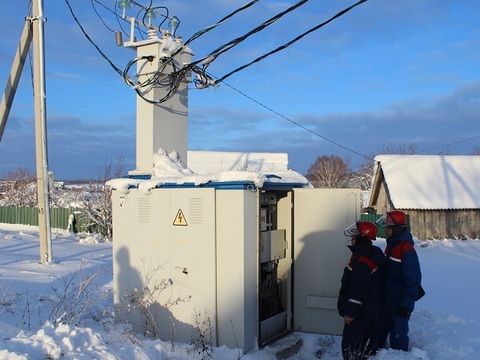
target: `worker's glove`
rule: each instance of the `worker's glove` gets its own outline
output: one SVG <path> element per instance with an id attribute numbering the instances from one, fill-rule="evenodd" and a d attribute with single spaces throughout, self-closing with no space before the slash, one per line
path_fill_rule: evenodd
<path id="1" fill-rule="evenodd" d="M 407 308 L 399 307 L 398 310 L 398 315 L 401 317 L 406 317 L 410 316 L 410 312 Z"/>

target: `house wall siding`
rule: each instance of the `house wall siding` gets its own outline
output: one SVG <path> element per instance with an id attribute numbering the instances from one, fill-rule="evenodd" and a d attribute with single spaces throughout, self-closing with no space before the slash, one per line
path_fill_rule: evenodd
<path id="1" fill-rule="evenodd" d="M 480 239 L 480 209 L 473 209 L 429 210 L 397 209 L 403 211 L 410 216 L 410 225 L 412 233 L 415 237 L 422 240 L 443 239 Z M 377 214 L 381 214 L 387 211 L 390 211 L 396 207 L 391 203 L 384 180 L 378 192 L 378 196 L 372 207 L 376 210 Z"/>
<path id="2" fill-rule="evenodd" d="M 391 206 L 385 184 L 386 183 L 382 182 L 382 185 L 379 190 L 378 195 L 376 202 L 373 206 L 378 214 L 382 214 L 386 212 L 387 211 L 391 210 Z"/>
<path id="3" fill-rule="evenodd" d="M 417 238 L 422 239 L 476 239 L 480 238 L 480 209 L 474 209 L 437 210 L 421 210 L 399 209 L 410 215 L 410 223 L 412 232 Z"/>

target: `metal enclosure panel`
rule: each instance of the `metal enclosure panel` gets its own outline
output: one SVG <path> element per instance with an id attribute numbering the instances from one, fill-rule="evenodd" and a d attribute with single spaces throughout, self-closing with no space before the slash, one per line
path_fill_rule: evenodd
<path id="1" fill-rule="evenodd" d="M 286 244 L 285 229 L 276 230 L 264 231 L 260 232 L 260 263 L 263 263 L 269 261 L 282 259 L 286 257 Z"/>
<path id="2" fill-rule="evenodd" d="M 259 215 L 258 192 L 238 190 L 217 190 L 216 194 L 217 242 L 217 335 L 218 343 L 233 348 L 239 347 L 247 351 L 257 346 L 258 326 L 258 240 L 258 221 Z"/>
<path id="3" fill-rule="evenodd" d="M 130 300 L 124 298 L 131 296 L 134 289 L 141 290 L 148 283 L 151 287 L 156 280 L 171 278 L 170 255 L 169 212 L 170 192 L 154 192 L 147 196 L 133 188 L 128 194 L 123 194 L 117 191 L 112 191 L 113 231 L 113 241 L 114 301 L 118 318 L 128 320 L 134 327 L 136 331 L 144 332 L 145 316 L 137 311 L 129 311 L 128 305 Z M 159 232 L 158 229 L 166 229 Z"/>
<path id="4" fill-rule="evenodd" d="M 216 285 L 215 236 L 215 189 L 154 189 L 147 197 L 134 188 L 126 196 L 113 191 L 114 240 L 113 242 L 115 303 L 118 317 L 129 320 L 133 325 L 135 331 L 145 332 L 145 315 L 137 311 L 127 311 L 127 304 L 121 299 L 130 295 L 135 288 L 139 290 L 148 287 L 153 294 L 153 305 L 152 312 L 155 316 L 159 334 L 163 340 L 174 340 L 189 343 L 198 333 L 199 324 L 208 319 L 215 326 L 215 289 Z M 167 286 L 161 291 L 157 289 L 163 285 Z M 182 215 L 182 219 L 178 220 L 179 211 Z"/>
<path id="5" fill-rule="evenodd" d="M 176 333 L 172 339 L 188 343 L 201 332 L 205 335 L 210 333 L 216 326 L 216 288 L 215 227 L 215 189 L 209 188 L 195 188 L 193 189 L 171 189 L 170 211 L 172 284 L 171 301 L 181 300 L 169 309 L 175 320 Z M 211 322 L 211 330 L 204 327 Z M 212 343 L 216 346 L 216 339 L 212 338 Z M 163 318 L 163 324 L 168 320 Z"/>
<path id="6" fill-rule="evenodd" d="M 177 151 L 183 163 L 187 164 L 187 141 L 188 119 L 188 85 L 190 78 L 189 73 L 185 78 L 181 81 L 175 94 L 169 99 L 161 103 L 152 104 L 137 96 L 136 146 L 136 172 L 149 174 L 153 164 L 153 155 L 161 148 L 168 152 Z M 140 82 L 147 80 L 158 70 L 159 60 L 166 55 L 164 51 L 165 43 L 153 41 L 137 48 L 137 57 L 154 56 L 155 61 L 142 60 L 137 63 L 137 70 Z M 163 98 L 167 94 L 165 86 L 153 86 L 146 91 L 142 94 L 150 100 L 155 102 Z M 176 55 L 172 61 L 178 68 L 191 61 L 191 54 L 185 50 Z M 163 72 L 168 73 L 174 70 L 171 64 L 167 64 Z"/>
<path id="7" fill-rule="evenodd" d="M 293 249 L 292 238 L 293 240 L 292 217 L 292 192 L 285 193 L 285 197 L 280 198 L 278 202 L 278 227 L 286 230 L 286 239 L 287 243 L 286 258 L 279 261 L 278 271 L 277 275 L 281 282 L 282 299 L 284 299 L 282 303 L 283 308 L 287 310 L 287 329 L 292 330 L 293 304 L 292 301 L 293 288 L 292 273 Z"/>
<path id="8" fill-rule="evenodd" d="M 343 233 L 344 228 L 359 219 L 360 205 L 360 189 L 294 189 L 294 328 L 298 328 L 302 331 L 329 334 L 341 334 L 343 326 L 343 319 L 337 314 L 336 305 L 341 277 L 345 266 L 351 253 L 347 246 L 348 240 Z"/>

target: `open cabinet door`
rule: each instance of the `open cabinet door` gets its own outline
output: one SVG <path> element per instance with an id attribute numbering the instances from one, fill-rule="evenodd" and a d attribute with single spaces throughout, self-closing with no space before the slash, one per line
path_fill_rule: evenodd
<path id="1" fill-rule="evenodd" d="M 294 254 L 293 283 L 293 328 L 308 332 L 327 334 L 341 334 L 343 326 L 343 320 L 338 314 L 336 306 L 340 283 L 344 268 L 351 253 L 347 246 L 351 240 L 343 235 L 343 231 L 346 227 L 359 219 L 360 213 L 360 189 L 294 189 L 293 212 L 293 250 Z"/>

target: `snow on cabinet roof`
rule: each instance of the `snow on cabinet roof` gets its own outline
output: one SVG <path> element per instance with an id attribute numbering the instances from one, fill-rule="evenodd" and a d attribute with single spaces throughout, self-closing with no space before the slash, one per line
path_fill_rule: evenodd
<path id="1" fill-rule="evenodd" d="M 310 183 L 303 175 L 288 169 L 288 158 L 286 154 L 266 153 L 237 153 L 192 151 L 188 151 L 188 167 L 180 161 L 178 153 L 174 152 L 168 153 L 162 149 L 154 154 L 153 161 L 154 165 L 149 179 L 127 178 L 110 180 L 106 183 L 118 191 L 127 193 L 132 186 L 147 194 L 156 187 L 192 184 L 198 186 L 215 183 L 219 184 L 223 183 L 250 182 L 260 189 L 266 185 L 272 186 L 281 185 L 300 187 L 311 187 Z"/>
<path id="2" fill-rule="evenodd" d="M 376 164 L 375 173 L 379 171 L 379 166 L 381 167 L 391 200 L 394 206 L 399 209 L 480 209 L 480 156 L 420 155 L 381 155 L 375 157 Z"/>

